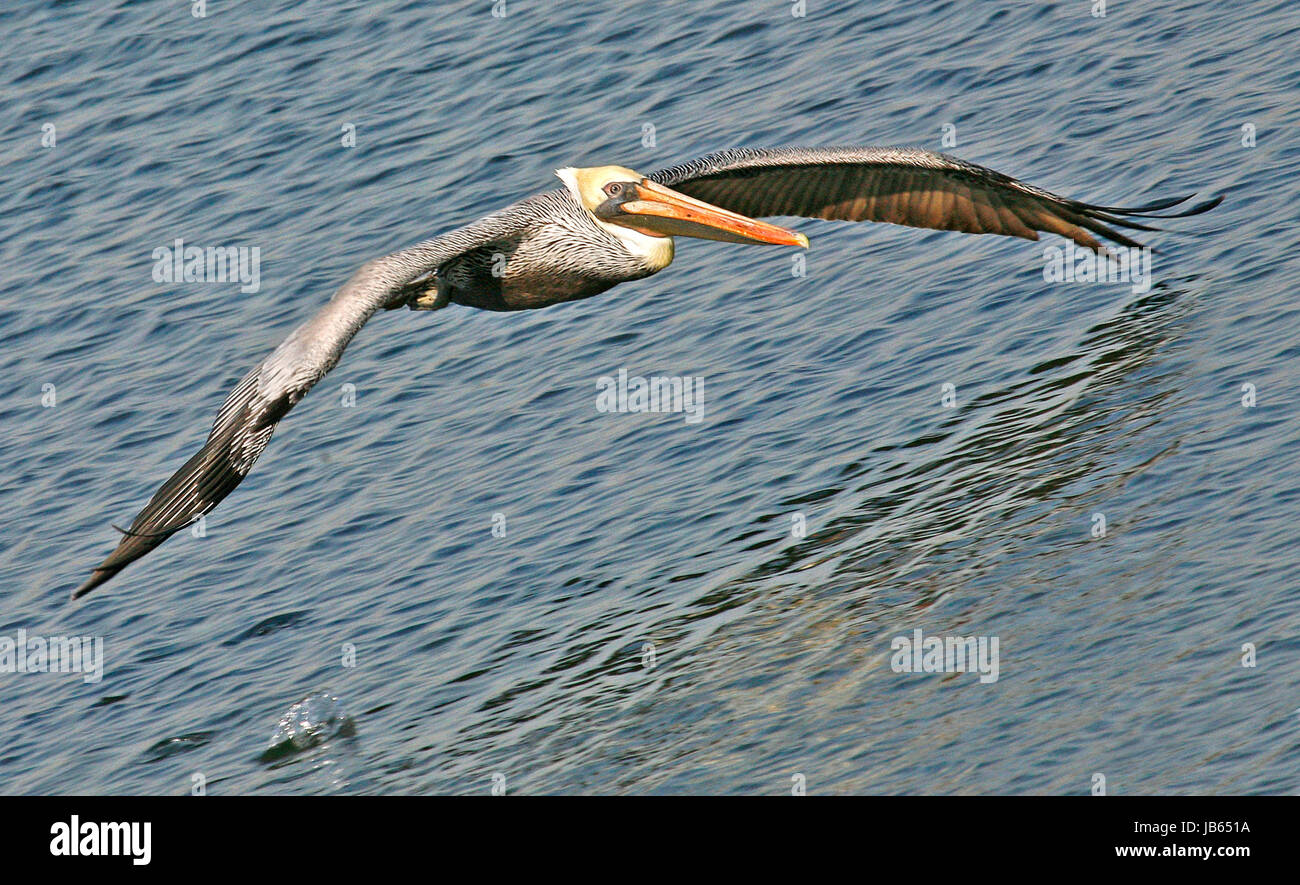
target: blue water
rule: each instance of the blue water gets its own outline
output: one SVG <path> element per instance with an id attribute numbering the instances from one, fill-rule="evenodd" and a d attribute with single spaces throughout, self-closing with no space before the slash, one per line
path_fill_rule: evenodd
<path id="1" fill-rule="evenodd" d="M 1110 793 L 1300 793 L 1300 259 L 1296 258 L 1300 15 L 1293 3 L 1111 2 L 1103 19 L 1085 2 L 810 2 L 802 19 L 789 3 L 509 3 L 501 19 L 487 2 L 210 2 L 201 20 L 183 3 L 6 3 L 0 59 L 0 379 L 0 634 L 101 636 L 105 674 L 0 673 L 0 792 L 189 793 L 199 774 L 210 793 L 625 793 L 789 793 L 798 774 L 814 793 L 1088 793 L 1100 773 Z M 206 537 L 183 533 L 76 605 L 67 595 L 113 547 L 115 532 L 201 443 L 226 390 L 363 262 L 555 185 L 556 166 L 620 163 L 646 172 L 728 146 L 895 144 L 941 149 L 945 123 L 956 127 L 953 153 L 1082 200 L 1124 206 L 1196 190 L 1227 195 L 1219 209 L 1154 235 L 1156 285 L 1045 283 L 1042 243 L 808 220 L 807 276 L 794 277 L 789 250 L 682 241 L 670 270 L 586 301 L 520 314 L 383 312 L 356 338 L 341 365 L 284 422 L 251 477 L 206 520 Z M 705 417 L 597 412 L 596 378 L 618 372 L 704 377 Z M 914 632 L 1000 639 L 1000 678 L 893 672 L 890 639 Z M 155 283 L 151 253 L 174 242 L 259 248 L 262 285 Z M 284 754 L 265 752 L 282 719 L 311 707 L 351 724 Z"/>

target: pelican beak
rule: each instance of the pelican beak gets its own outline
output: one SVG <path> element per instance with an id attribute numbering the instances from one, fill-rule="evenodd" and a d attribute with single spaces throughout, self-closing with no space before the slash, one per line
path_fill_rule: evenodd
<path id="1" fill-rule="evenodd" d="M 644 178 L 636 187 L 635 198 L 620 205 L 624 217 L 617 219 L 624 225 L 655 236 L 683 236 L 737 243 L 759 243 L 808 247 L 807 237 L 801 233 L 746 217 L 690 197 Z"/>

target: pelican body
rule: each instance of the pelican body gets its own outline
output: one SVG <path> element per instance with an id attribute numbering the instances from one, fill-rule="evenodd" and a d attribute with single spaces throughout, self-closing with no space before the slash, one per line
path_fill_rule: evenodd
<path id="1" fill-rule="evenodd" d="M 673 262 L 676 237 L 808 248 L 805 235 L 758 219 L 776 216 L 883 222 L 933 229 L 1038 239 L 1040 232 L 1056 233 L 1094 251 L 1104 251 L 1097 235 L 1127 247 L 1141 244 L 1115 229 L 1156 230 L 1131 220 L 1136 217 L 1182 218 L 1212 209 L 1223 197 L 1168 215 L 1150 215 L 1187 201 L 1188 196 L 1128 209 L 1092 205 L 1060 197 L 989 169 L 922 149 L 849 148 L 727 150 L 645 176 L 622 166 L 559 169 L 562 188 L 541 193 L 451 232 L 362 265 L 317 314 L 300 326 L 236 385 L 220 408 L 204 446 L 159 489 L 125 531 L 115 550 L 72 595 L 80 598 L 216 506 L 243 480 L 269 441 L 279 420 L 334 366 L 357 331 L 380 309 L 436 310 L 451 304 L 496 311 L 535 309 L 597 295 L 618 284 L 651 276 Z"/>

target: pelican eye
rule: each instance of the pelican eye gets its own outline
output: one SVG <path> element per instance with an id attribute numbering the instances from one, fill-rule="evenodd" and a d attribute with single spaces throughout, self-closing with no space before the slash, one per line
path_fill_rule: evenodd
<path id="1" fill-rule="evenodd" d="M 615 197 L 621 194 L 623 190 L 623 184 L 620 182 L 611 182 L 603 187 L 604 193 L 611 197 Z"/>

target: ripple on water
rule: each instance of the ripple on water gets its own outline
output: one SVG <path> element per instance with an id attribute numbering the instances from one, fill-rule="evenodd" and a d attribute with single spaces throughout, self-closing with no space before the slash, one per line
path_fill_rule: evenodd
<path id="1" fill-rule="evenodd" d="M 276 761 L 323 744 L 336 737 L 352 737 L 356 735 L 355 721 L 345 710 L 340 700 L 326 690 L 308 696 L 290 707 L 282 716 L 265 750 L 260 757 L 263 761 Z"/>

